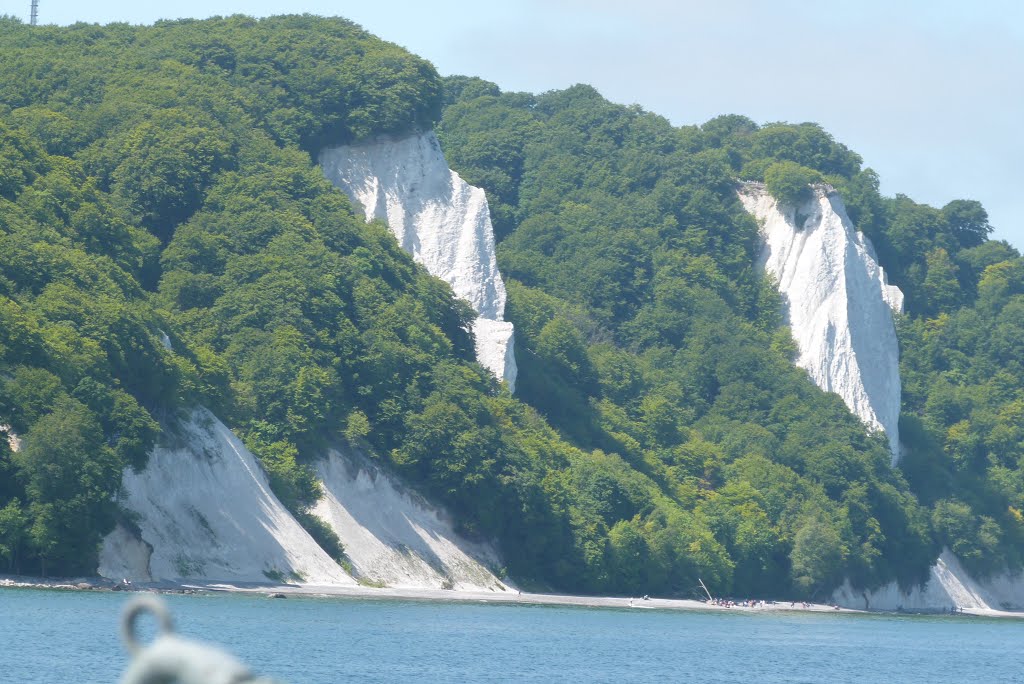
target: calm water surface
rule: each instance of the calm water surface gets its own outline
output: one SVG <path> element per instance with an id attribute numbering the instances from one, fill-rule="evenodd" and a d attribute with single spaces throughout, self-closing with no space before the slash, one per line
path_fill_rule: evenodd
<path id="1" fill-rule="evenodd" d="M 935 618 L 817 614 L 763 614 L 675 612 L 374 600 L 295 598 L 271 600 L 259 595 L 165 596 L 181 634 L 222 644 L 258 671 L 290 683 L 369 681 L 487 682 L 491 681 L 698 682 L 826 682 L 830 684 L 888 682 L 1024 682 L 1024 621 L 960 617 Z M 116 632 L 127 594 L 0 589 L 0 682 L 116 682 L 126 663 Z"/>

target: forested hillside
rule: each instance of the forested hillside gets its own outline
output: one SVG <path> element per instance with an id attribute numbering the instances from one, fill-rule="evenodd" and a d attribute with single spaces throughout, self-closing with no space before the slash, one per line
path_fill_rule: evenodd
<path id="1" fill-rule="evenodd" d="M 915 504 L 880 509 L 905 516 L 909 530 L 929 525 L 932 542 L 950 547 L 980 576 L 1022 565 L 1024 485 L 1024 374 L 1024 261 L 1011 245 L 990 240 L 987 214 L 977 201 L 956 200 L 940 209 L 879 195 L 877 174 L 815 124 L 760 126 L 741 116 L 721 116 L 699 127 L 674 128 L 656 115 L 609 103 L 586 85 L 537 96 L 502 92 L 477 78 L 449 77 L 442 138 L 454 168 L 487 189 L 500 224 L 499 265 L 510 279 L 512 316 L 526 345 L 520 364 L 520 392 L 567 434 L 597 443 L 624 431 L 641 446 L 658 451 L 696 433 L 725 445 L 756 426 L 768 432 L 720 458 L 731 465 L 759 452 L 814 480 L 843 502 L 848 519 L 864 525 L 859 542 L 843 538 L 850 559 L 907 559 L 919 553 L 892 535 L 892 527 L 866 513 L 886 498 L 885 490 L 853 468 L 858 442 L 824 414 L 825 396 L 798 403 L 799 389 L 780 384 L 790 371 L 777 360 L 792 353 L 771 288 L 751 267 L 759 250 L 753 227 L 734 202 L 735 179 L 764 181 L 776 199 L 795 206 L 809 190 L 808 183 L 827 182 L 839 190 L 855 223 L 874 241 L 882 264 L 906 296 L 906 313 L 899 326 L 904 387 L 901 435 L 907 451 L 901 467 L 914 495 L 928 508 L 923 521 Z M 674 419 L 670 429 L 652 440 L 649 425 L 655 405 Z M 554 332 L 576 342 L 578 361 L 550 346 Z M 810 415 L 822 421 L 808 431 Z M 735 376 L 721 374 L 722 362 Z"/>
<path id="2" fill-rule="evenodd" d="M 513 578 L 563 590 L 692 594 L 699 575 L 720 594 L 819 596 L 846 577 L 864 586 L 920 580 L 944 543 L 982 572 L 1021 564 L 1024 436 L 1024 264 L 1012 247 L 987 240 L 987 217 L 976 202 L 955 202 L 940 210 L 878 195 L 877 179 L 854 154 L 813 124 L 757 126 L 742 117 L 720 117 L 700 127 L 675 128 L 654 114 L 609 103 L 585 85 L 537 96 L 507 93 L 478 78 L 440 78 L 428 63 L 341 20 L 302 16 L 255 20 L 245 17 L 126 26 L 31 27 L 0 18 L 0 427 L 23 441 L 16 453 L 0 438 L 0 568 L 46 573 L 92 573 L 100 538 L 125 514 L 112 503 L 124 466 L 141 468 L 156 441 L 172 439 L 176 417 L 199 403 L 216 412 L 261 459 L 276 492 L 326 548 L 333 540 L 307 511 L 319 494 L 308 463 L 330 443 L 359 443 L 455 514 L 464 533 L 497 539 Z M 886 444 L 797 368 L 778 293 L 757 267 L 758 227 L 735 199 L 735 178 L 763 179 L 778 197 L 795 197 L 816 179 L 835 184 L 908 298 L 908 316 L 900 323 L 905 383 L 904 470 L 891 470 Z M 473 361 L 472 310 L 402 252 L 385 226 L 364 221 L 313 164 L 320 147 L 436 126 L 451 166 L 488 192 L 499 241 L 499 264 L 510 285 L 506 318 L 516 324 L 519 385 L 514 398 Z"/>

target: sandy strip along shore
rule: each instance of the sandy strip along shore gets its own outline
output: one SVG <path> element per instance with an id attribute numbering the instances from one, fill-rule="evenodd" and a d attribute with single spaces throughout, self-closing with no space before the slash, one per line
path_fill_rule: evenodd
<path id="1" fill-rule="evenodd" d="M 126 587 L 110 581 L 91 578 L 62 580 L 22 577 L 0 577 L 0 587 L 64 590 L 147 591 L 162 593 L 221 593 L 244 593 L 264 595 L 326 597 L 395 600 L 409 600 L 534 605 L 554 605 L 632 609 L 708 610 L 761 612 L 768 611 L 838 612 L 853 613 L 864 612 L 847 609 L 838 609 L 822 604 L 811 604 L 805 609 L 798 602 L 793 608 L 789 602 L 768 603 L 763 606 L 751 607 L 736 606 L 726 607 L 695 600 L 675 599 L 584 596 L 518 592 L 514 590 L 501 592 L 477 592 L 442 590 L 336 586 L 298 585 L 265 583 L 171 582 L 136 584 Z"/>
<path id="2" fill-rule="evenodd" d="M 505 592 L 476 592 L 441 590 L 337 586 L 223 583 L 215 582 L 152 583 L 132 585 L 129 589 L 108 580 L 92 578 L 66 580 L 0 576 L 0 588 L 23 588 L 65 590 L 138 591 L 162 593 L 242 593 L 281 597 L 297 596 L 393 600 L 411 600 L 480 603 L 593 607 L 600 608 L 743 612 L 748 613 L 777 612 L 863 613 L 867 611 L 838 608 L 824 604 L 803 604 L 784 601 L 753 606 L 722 606 L 697 600 L 659 598 L 582 596 L 509 591 Z M 964 609 L 963 615 L 1024 619 L 1024 613 Z"/>
<path id="3" fill-rule="evenodd" d="M 235 591 L 330 597 L 369 598 L 458 602 L 534 605 L 552 605 L 632 609 L 701 610 L 742 611 L 754 612 L 791 610 L 800 611 L 859 613 L 864 611 L 837 608 L 822 604 L 809 604 L 805 609 L 798 603 L 792 608 L 790 602 L 767 603 L 763 606 L 740 606 L 726 607 L 695 600 L 682 599 L 609 597 L 551 594 L 510 591 L 506 592 L 475 592 L 417 589 L 380 588 L 360 587 L 321 587 L 309 585 L 277 587 L 249 587 L 211 583 L 207 584 L 187 584 L 187 588 L 208 591 Z"/>

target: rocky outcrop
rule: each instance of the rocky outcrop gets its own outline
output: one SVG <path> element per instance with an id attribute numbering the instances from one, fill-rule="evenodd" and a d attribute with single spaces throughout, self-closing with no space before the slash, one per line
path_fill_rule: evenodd
<path id="1" fill-rule="evenodd" d="M 0 425 L 0 433 L 6 436 L 7 441 L 10 448 L 13 452 L 18 452 L 21 448 L 21 440 L 17 434 L 7 425 Z"/>
<path id="2" fill-rule="evenodd" d="M 799 350 L 798 365 L 807 370 L 818 387 L 839 394 L 853 413 L 872 429 L 884 430 L 889 442 L 893 465 L 900 459 L 898 425 L 901 397 L 898 344 L 892 312 L 902 310 L 903 296 L 898 288 L 888 285 L 883 269 L 879 266 L 871 242 L 852 225 L 839 195 L 826 186 L 815 186 L 809 199 L 797 207 L 780 206 L 758 182 L 743 184 L 738 194 L 745 208 L 761 222 L 763 242 L 762 262 L 765 269 L 775 277 L 786 304 L 788 321 Z"/>
<path id="3" fill-rule="evenodd" d="M 498 557 L 488 545 L 471 543 L 457 534 L 449 517 L 362 455 L 333 450 L 315 466 L 323 484 L 324 496 L 313 511 L 339 535 L 356 577 L 375 583 L 397 588 L 506 591 L 507 587 L 487 568 L 498 566 Z"/>
<path id="4" fill-rule="evenodd" d="M 384 137 L 358 144 L 325 149 L 320 153 L 319 162 L 327 178 L 363 209 L 367 220 L 380 219 L 387 222 L 400 245 L 433 275 L 448 282 L 457 296 L 468 301 L 479 315 L 474 328 L 478 361 L 514 389 L 517 370 L 513 350 L 514 341 L 512 324 L 503 320 L 506 296 L 504 284 L 496 264 L 494 236 L 485 191 L 468 184 L 448 166 L 434 132 L 426 132 L 399 138 Z"/>
<path id="5" fill-rule="evenodd" d="M 119 581 L 127 579 L 133 581 L 150 582 L 154 579 L 150 570 L 150 561 L 153 551 L 152 546 L 142 540 L 138 533 L 131 530 L 119 523 L 105 539 L 97 572 L 102 577 Z"/>
<path id="6" fill-rule="evenodd" d="M 100 554 L 99 573 L 111 579 L 139 581 L 199 579 L 207 581 L 244 582 L 289 581 L 313 584 L 357 584 L 317 544 L 272 493 L 266 478 L 253 456 L 233 433 L 208 411 L 199 409 L 187 420 L 169 430 L 168 443 L 154 449 L 143 472 L 125 471 L 119 504 L 132 515 L 140 530 L 137 537 L 120 526 L 105 538 Z"/>

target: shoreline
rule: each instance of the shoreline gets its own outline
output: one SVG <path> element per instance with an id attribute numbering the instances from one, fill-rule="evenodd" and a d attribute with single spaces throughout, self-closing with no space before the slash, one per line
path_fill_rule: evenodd
<path id="1" fill-rule="evenodd" d="M 766 603 L 762 606 L 718 605 L 692 599 L 682 599 L 572 595 L 509 591 L 478 592 L 406 588 L 345 587 L 306 585 L 255 585 L 251 586 L 217 583 L 183 583 L 181 588 L 204 592 L 245 593 L 332 598 L 346 598 L 506 604 L 511 605 L 540 605 L 651 610 L 768 612 L 774 611 L 843 613 L 864 613 L 860 610 L 840 608 L 823 604 L 809 604 L 807 608 L 792 606 L 787 602 Z"/>
<path id="2" fill-rule="evenodd" d="M 951 613 L 919 611 L 910 612 L 852 609 L 817 603 L 802 604 L 788 601 L 779 601 L 749 606 L 736 605 L 726 606 L 693 599 L 684 599 L 572 595 L 509 591 L 473 592 L 435 589 L 324 585 L 259 583 L 199 582 L 157 582 L 133 584 L 129 586 L 100 578 L 50 579 L 18 576 L 0 576 L 0 588 L 69 591 L 101 591 L 135 593 L 189 594 L 216 593 L 260 594 L 271 598 L 306 597 L 352 599 L 369 599 L 563 606 L 622 609 L 759 613 L 779 612 L 800 613 L 955 616 L 959 615 L 1024 619 L 1024 612 L 970 609 L 955 614 Z"/>

